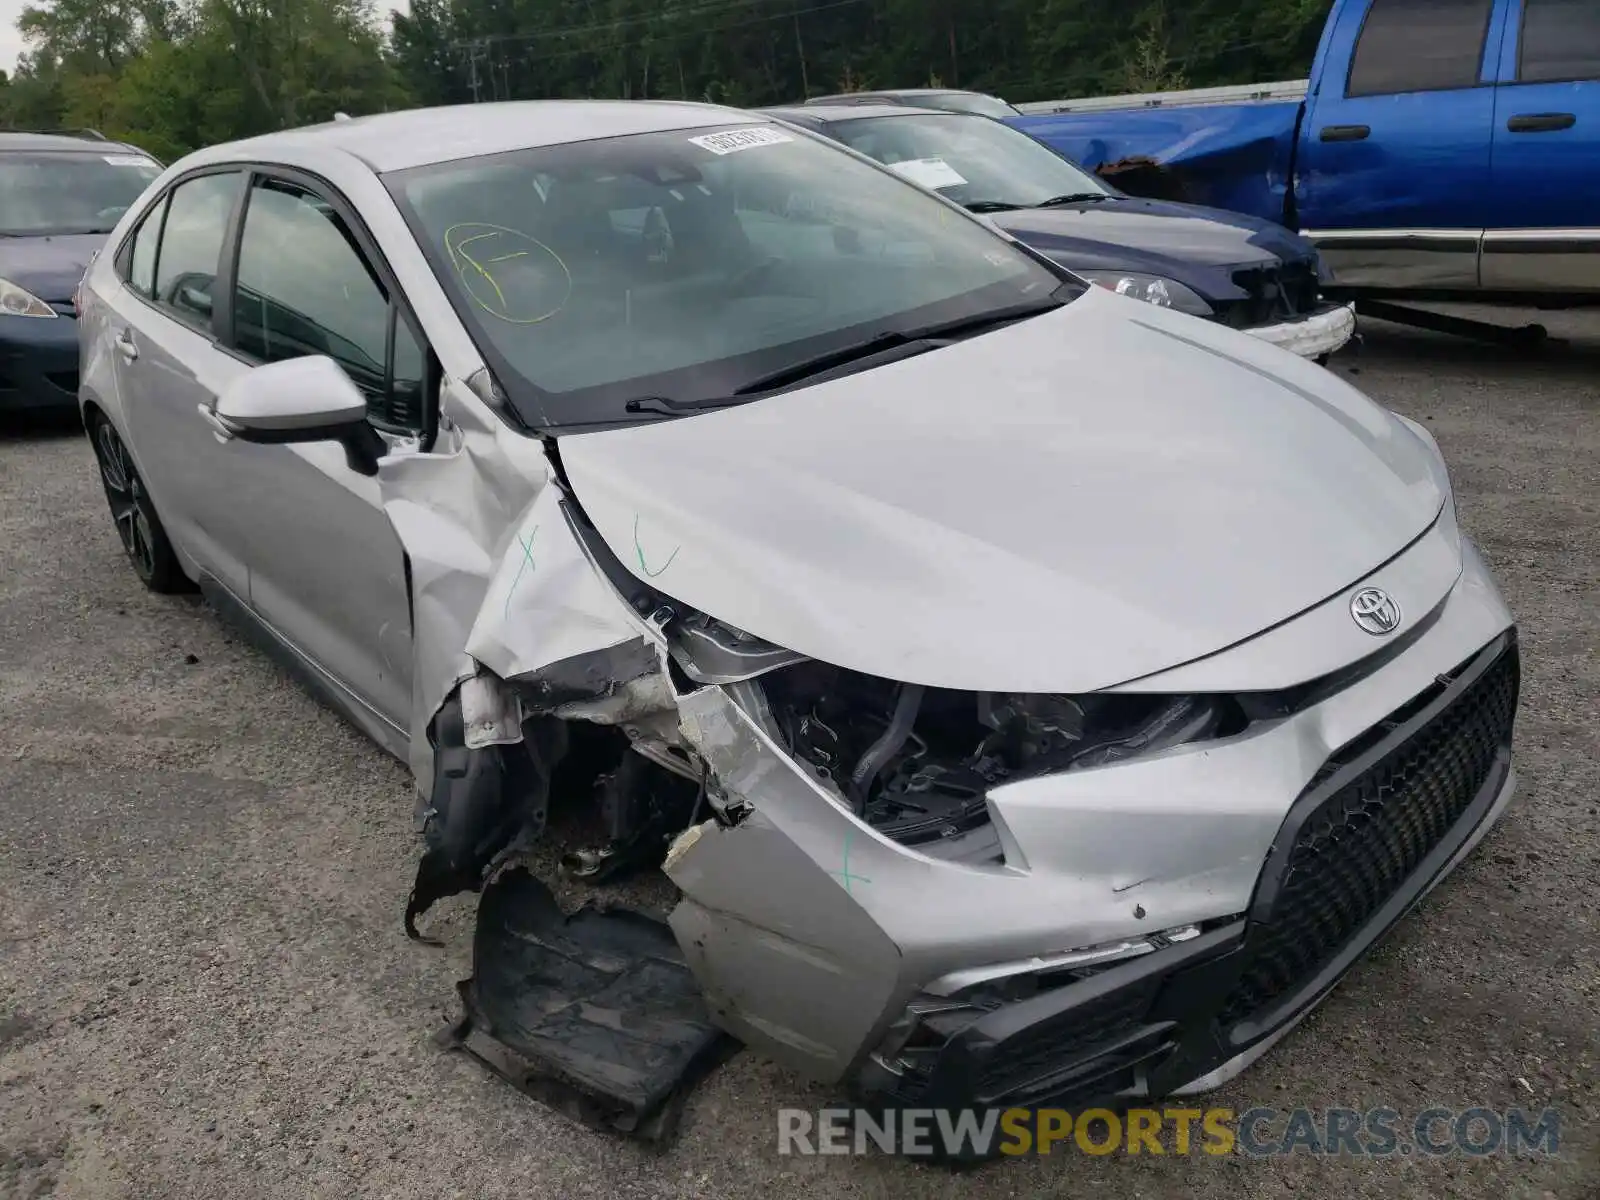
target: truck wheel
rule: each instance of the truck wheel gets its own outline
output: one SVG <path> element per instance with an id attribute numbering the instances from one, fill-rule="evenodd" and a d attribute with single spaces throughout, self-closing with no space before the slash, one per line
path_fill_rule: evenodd
<path id="1" fill-rule="evenodd" d="M 159 594 L 172 594 L 190 590 L 190 584 L 181 567 L 125 446 L 116 430 L 102 414 L 90 417 L 89 432 L 98 463 L 103 486 L 116 530 L 135 572 L 147 588 Z"/>

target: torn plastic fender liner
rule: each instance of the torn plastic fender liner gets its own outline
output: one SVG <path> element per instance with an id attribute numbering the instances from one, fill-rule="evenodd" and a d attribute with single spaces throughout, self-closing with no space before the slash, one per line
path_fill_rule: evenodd
<path id="1" fill-rule="evenodd" d="M 548 667 L 516 688 L 485 671 L 464 681 L 439 710 L 431 726 L 433 781 L 424 816 L 425 848 L 404 918 L 408 935 L 418 938 L 414 920 L 438 900 L 463 891 L 477 891 L 486 872 L 507 848 L 539 838 L 543 831 L 553 770 L 567 750 L 569 720 L 580 719 L 608 725 L 649 719 L 673 702 L 654 647 L 639 639 L 615 648 L 587 652 Z"/>
<path id="2" fill-rule="evenodd" d="M 567 727 L 558 721 L 534 721 L 517 743 L 497 742 L 469 748 L 460 690 L 443 705 L 432 725 L 434 777 L 424 817 L 425 847 L 403 919 L 408 936 L 423 941 L 414 922 L 439 899 L 465 891 L 478 892 L 490 864 L 521 837 L 536 838 L 543 830 L 553 767 L 565 751 Z"/>
<path id="3" fill-rule="evenodd" d="M 672 700 L 659 647 L 644 638 L 644 626 L 595 569 L 569 523 L 559 486 L 538 442 L 470 423 L 470 411 L 443 433 L 444 452 L 395 463 L 385 506 L 412 559 L 417 592 L 416 704 L 431 717 L 411 757 L 420 787 L 427 787 L 422 824 L 427 845 L 407 908 L 406 927 L 415 936 L 415 918 L 442 897 L 479 888 L 485 871 L 518 837 L 536 838 L 542 831 L 552 769 L 565 749 L 565 719 L 607 724 L 645 722 L 671 712 Z M 483 469 L 505 450 L 505 437 L 516 436 L 522 480 Z M 659 744 L 664 731 L 649 734 Z"/>

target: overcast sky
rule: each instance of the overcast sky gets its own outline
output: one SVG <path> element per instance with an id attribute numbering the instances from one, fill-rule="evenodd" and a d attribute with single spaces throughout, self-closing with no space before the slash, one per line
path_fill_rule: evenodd
<path id="1" fill-rule="evenodd" d="M 25 48 L 16 30 L 16 22 L 23 8 L 31 0 L 0 0 L 0 68 L 8 72 L 14 68 L 18 54 Z M 409 4 L 409 0 L 379 0 L 379 7 L 405 11 Z"/>
<path id="2" fill-rule="evenodd" d="M 16 29 L 16 22 L 21 10 L 24 6 L 25 0 L 0 0 L 0 68 L 9 71 L 13 69 L 18 55 L 24 48 Z"/>

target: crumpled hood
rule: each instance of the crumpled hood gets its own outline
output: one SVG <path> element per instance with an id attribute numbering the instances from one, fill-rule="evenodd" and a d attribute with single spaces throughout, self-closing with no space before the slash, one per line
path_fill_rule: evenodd
<path id="1" fill-rule="evenodd" d="M 968 690 L 1080 692 L 1106 687 L 1216 652 L 1277 624 L 1363 578 L 1422 533 L 1438 515 L 1449 487 L 1435 453 L 1400 421 L 1328 372 L 1242 334 L 1095 288 L 1061 310 L 930 353 L 728 410 L 561 439 L 562 460 L 580 504 L 627 569 L 665 594 L 751 633 L 823 661 L 891 679 Z"/>
<path id="2" fill-rule="evenodd" d="M 94 253 L 106 242 L 105 234 L 69 234 L 48 236 L 0 238 L 0 276 L 49 303 L 70 303 Z"/>

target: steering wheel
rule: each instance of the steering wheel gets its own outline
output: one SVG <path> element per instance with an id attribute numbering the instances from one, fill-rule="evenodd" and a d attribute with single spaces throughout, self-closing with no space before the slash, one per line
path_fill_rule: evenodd
<path id="1" fill-rule="evenodd" d="M 122 205 L 120 206 L 112 206 L 99 210 L 96 214 L 96 220 L 101 222 L 118 220 L 127 210 L 128 206 Z"/>

